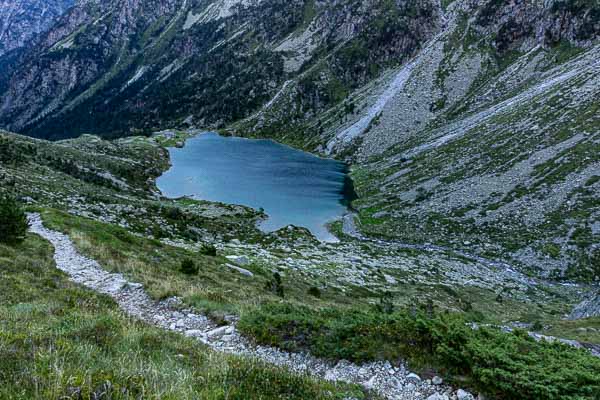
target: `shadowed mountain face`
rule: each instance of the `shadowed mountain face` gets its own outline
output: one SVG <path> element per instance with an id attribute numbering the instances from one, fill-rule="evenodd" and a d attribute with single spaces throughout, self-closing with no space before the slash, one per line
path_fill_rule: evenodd
<path id="1" fill-rule="evenodd" d="M 453 43 L 462 40 L 484 41 L 490 48 L 493 63 L 539 44 L 546 46 L 562 42 L 587 44 L 597 36 L 600 11 L 597 1 L 509 2 L 495 0 L 484 2 L 459 1 L 447 2 L 406 0 L 332 1 L 298 0 L 192 0 L 80 1 L 59 19 L 72 2 L 55 0 L 50 2 L 19 1 L 3 3 L 0 59 L 0 127 L 44 138 L 62 138 L 88 132 L 118 137 L 159 127 L 190 124 L 206 127 L 221 127 L 255 114 L 249 129 L 265 136 L 272 136 L 283 126 L 294 124 L 298 133 L 294 140 L 313 147 L 324 142 L 314 134 L 337 125 L 354 106 L 348 100 L 355 91 L 367 89 L 388 71 L 408 61 L 436 35 L 448 30 L 448 23 L 460 9 L 468 17 L 469 36 L 446 37 L 445 45 L 454 48 Z M 321 115 L 337 105 L 344 109 L 341 115 Z M 20 48 L 17 54 L 1 54 Z"/>
<path id="2" fill-rule="evenodd" d="M 338 1 L 330 2 L 265 0 L 261 1 L 235 1 L 151 0 L 146 1 L 83 3 L 73 9 L 40 40 L 40 44 L 29 49 L 1 82 L 0 124 L 8 129 L 43 137 L 58 138 L 88 132 L 116 135 L 186 122 L 204 126 L 219 126 L 246 117 L 269 101 L 288 79 L 318 72 L 322 81 L 304 87 L 300 96 L 308 111 L 340 102 L 351 89 L 367 83 L 389 65 L 394 65 L 408 58 L 439 29 L 440 15 L 433 1 Z"/>
<path id="3" fill-rule="evenodd" d="M 62 14 L 74 4 L 75 0 L 2 0 L 0 3 L 0 56 L 4 55 L 24 47 L 38 40 L 40 34 L 47 31 L 55 24 Z"/>

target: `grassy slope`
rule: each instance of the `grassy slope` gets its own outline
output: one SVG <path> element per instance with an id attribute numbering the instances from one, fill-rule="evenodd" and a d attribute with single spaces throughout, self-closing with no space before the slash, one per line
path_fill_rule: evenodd
<path id="1" fill-rule="evenodd" d="M 110 271 L 122 273 L 134 281 L 142 283 L 153 298 L 160 299 L 172 296 L 179 296 L 188 304 L 207 311 L 240 313 L 244 310 L 254 309 L 263 302 L 275 301 L 281 299 L 264 287 L 272 277 L 271 267 L 257 262 L 243 267 L 254 273 L 254 277 L 247 277 L 226 267 L 227 260 L 220 254 L 215 257 L 207 256 L 185 249 L 164 244 L 157 240 L 144 238 L 133 235 L 125 229 L 84 218 L 75 217 L 59 211 L 46 209 L 42 213 L 42 217 L 50 228 L 68 233 L 79 250 L 84 254 L 99 261 L 104 268 Z M 340 307 L 359 304 L 361 300 L 332 290 L 324 291 L 321 298 L 307 296 L 308 289 L 315 283 L 301 274 L 289 271 L 284 278 L 285 297 L 289 300 L 318 307 L 336 305 Z M 192 258 L 199 267 L 199 274 L 191 276 L 179 271 L 181 261 L 186 258 Z"/>
<path id="2" fill-rule="evenodd" d="M 110 298 L 89 291 L 69 282 L 64 274 L 54 268 L 51 246 L 32 234 L 25 242 L 15 247 L 0 246 L 0 263 L 3 273 L 0 284 L 0 358 L 0 399 L 23 399 L 94 398 L 101 395 L 115 399 L 138 398 L 159 399 L 248 399 L 335 399 L 351 395 L 362 398 L 361 390 L 320 382 L 246 359 L 218 354 L 190 339 L 150 327 L 125 317 Z"/>
<path id="3" fill-rule="evenodd" d="M 50 228 L 67 233 L 81 252 L 98 261 L 109 271 L 122 273 L 131 280 L 142 283 L 154 298 L 161 299 L 171 296 L 179 296 L 187 304 L 209 313 L 218 320 L 224 313 L 252 315 L 266 304 L 283 300 L 267 288 L 267 284 L 272 278 L 273 265 L 257 261 L 244 267 L 254 273 L 254 277 L 246 277 L 226 267 L 227 260 L 220 253 L 215 257 L 206 256 L 194 251 L 168 245 L 157 240 L 139 237 L 120 227 L 70 215 L 53 209 L 42 209 L 42 217 Z M 404 279 L 396 274 L 398 281 L 393 293 L 393 302 L 399 306 L 409 306 L 417 301 L 426 302 L 421 294 L 426 293 L 428 299 L 445 309 L 463 310 L 470 319 L 482 322 L 502 324 L 506 321 L 521 321 L 551 326 L 555 331 L 559 329 L 569 338 L 579 338 L 595 343 L 600 341 L 600 333 L 589 332 L 584 335 L 575 328 L 582 327 L 596 327 L 593 321 L 570 328 L 559 318 L 570 310 L 564 303 L 568 300 L 555 290 L 550 290 L 530 293 L 530 301 L 522 301 L 506 296 L 499 302 L 495 292 L 472 287 L 454 289 L 446 285 L 430 286 Z M 340 311 L 351 310 L 373 310 L 373 304 L 379 301 L 382 293 L 347 283 L 343 291 L 302 271 L 286 270 L 283 276 L 284 298 L 287 303 L 309 307 L 314 310 L 334 308 Z M 199 274 L 190 276 L 180 272 L 181 259 L 192 258 L 199 267 Z M 320 286 L 319 296 L 309 295 L 309 289 Z"/>
<path id="4" fill-rule="evenodd" d="M 462 386 L 466 385 L 493 395 L 515 396 L 518 391 L 526 391 L 549 398 L 562 398 L 567 395 L 593 393 L 599 383 L 594 380 L 594 370 L 600 368 L 596 359 L 581 352 L 562 346 L 538 345 L 529 340 L 492 330 L 488 333 L 472 335 L 470 328 L 464 327 L 464 317 L 453 315 L 415 320 L 402 311 L 389 315 L 361 305 L 359 299 L 345 306 L 328 292 L 320 299 L 305 295 L 309 282 L 303 282 L 300 277 L 286 277 L 293 285 L 286 284 L 286 303 L 263 287 L 268 278 L 256 264 L 249 267 L 256 275 L 254 279 L 249 279 L 223 268 L 221 257 L 207 257 L 131 235 L 121 228 L 67 215 L 56 211 L 48 210 L 43 214 L 47 224 L 53 228 L 68 231 L 78 247 L 85 253 L 96 258 L 109 270 L 122 272 L 145 285 L 156 298 L 181 294 L 187 303 L 210 312 L 215 319 L 225 312 L 241 313 L 243 317 L 240 328 L 260 342 L 292 350 L 310 350 L 314 354 L 335 359 L 343 358 L 358 361 L 383 359 L 396 360 L 400 358 L 410 361 L 411 367 L 429 375 L 433 368 Z M 201 268 L 198 276 L 187 276 L 178 271 L 180 260 L 192 255 Z M 140 326 L 129 321 L 123 333 L 132 336 Z M 513 381 L 511 376 L 519 376 L 536 364 L 539 368 L 528 370 L 526 381 Z M 567 360 L 583 368 L 574 372 L 562 370 L 568 364 Z M 100 335 L 104 325 L 93 325 L 90 331 L 93 336 Z M 508 375 L 494 387 L 491 383 L 499 373 Z M 528 357 L 516 357 L 522 348 L 527 348 Z M 482 354 L 489 354 L 490 360 L 477 358 Z M 462 357 L 460 366 L 454 365 L 456 357 Z M 23 254 L 36 254 L 31 248 Z M 77 301 L 71 304 L 74 308 L 81 306 Z M 55 297 L 52 292 L 46 292 L 46 296 Z M 577 381 L 581 391 L 574 388 Z M 23 264 L 18 258 L 14 264 Z"/>

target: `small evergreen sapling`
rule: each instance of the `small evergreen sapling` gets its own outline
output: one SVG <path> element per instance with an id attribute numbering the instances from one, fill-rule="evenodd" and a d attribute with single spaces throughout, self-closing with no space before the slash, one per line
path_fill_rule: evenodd
<path id="1" fill-rule="evenodd" d="M 187 275 L 194 275 L 198 273 L 199 269 L 199 268 L 192 259 L 189 258 L 185 258 L 187 259 L 182 260 L 181 264 L 180 269 L 181 272 Z"/>
<path id="2" fill-rule="evenodd" d="M 29 224 L 25 213 L 16 200 L 12 196 L 6 195 L 0 195 L 0 242 L 8 244 L 15 244 L 24 240 Z"/>
<path id="3" fill-rule="evenodd" d="M 308 294 L 316 298 L 320 298 L 321 296 L 321 292 L 319 288 L 315 286 L 313 286 L 308 289 Z"/>
<path id="4" fill-rule="evenodd" d="M 278 272 L 274 272 L 273 274 L 273 278 L 266 283 L 266 289 L 270 291 L 278 296 L 283 298 L 284 296 L 284 290 L 282 282 L 281 276 Z"/>
<path id="5" fill-rule="evenodd" d="M 214 245 L 210 244 L 205 244 L 200 248 L 199 252 L 203 255 L 215 257 L 217 254 L 217 250 Z"/>
<path id="6" fill-rule="evenodd" d="M 386 314 L 390 314 L 394 312 L 394 307 L 393 296 L 391 292 L 386 291 L 382 295 L 379 300 L 379 302 L 376 306 L 376 310 L 379 312 Z"/>

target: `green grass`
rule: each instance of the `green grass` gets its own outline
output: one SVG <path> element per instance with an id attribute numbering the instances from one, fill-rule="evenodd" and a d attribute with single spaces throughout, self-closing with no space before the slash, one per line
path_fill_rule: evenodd
<path id="1" fill-rule="evenodd" d="M 559 43 L 554 45 L 550 50 L 554 57 L 554 61 L 559 65 L 571 60 L 575 57 L 583 52 L 582 48 L 576 46 L 565 40 L 561 40 Z"/>
<path id="2" fill-rule="evenodd" d="M 179 143 L 185 143 L 187 139 L 191 138 L 193 135 L 186 131 L 174 130 L 170 131 L 175 135 L 172 137 L 168 137 L 164 134 L 159 134 L 155 136 L 150 140 L 152 140 L 161 146 L 166 148 L 171 147 L 175 147 Z"/>
<path id="3" fill-rule="evenodd" d="M 426 307 L 386 314 L 374 311 L 349 311 L 341 313 L 337 310 L 325 309 L 316 312 L 305 307 L 299 307 L 288 304 L 265 304 L 259 313 L 243 316 L 238 326 L 243 331 L 255 337 L 258 342 L 293 350 L 308 349 L 314 354 L 335 359 L 348 359 L 356 361 L 405 359 L 416 370 L 437 370 L 459 385 L 466 385 L 496 398 L 511 399 L 597 399 L 600 392 L 600 359 L 583 350 L 556 343 L 536 342 L 524 332 L 505 333 L 495 328 L 471 329 L 463 317 L 457 314 L 428 312 Z"/>
<path id="4" fill-rule="evenodd" d="M 555 321 L 543 329 L 540 333 L 561 337 L 569 337 L 582 342 L 589 343 L 600 343 L 600 317 L 591 317 L 593 318 L 588 318 L 576 320 L 565 320 Z"/>
<path id="5" fill-rule="evenodd" d="M 254 273 L 254 277 L 247 277 L 225 266 L 228 261 L 219 253 L 214 257 L 177 247 L 166 245 L 155 239 L 150 239 L 131 234 L 127 230 L 111 224 L 102 223 L 86 218 L 76 217 L 53 209 L 44 209 L 41 214 L 46 225 L 52 229 L 68 233 L 78 250 L 97 261 L 108 271 L 122 273 L 133 281 L 141 283 L 153 298 L 160 299 L 172 296 L 179 296 L 187 304 L 209 313 L 239 313 L 244 309 L 254 309 L 262 302 L 280 298 L 264 288 L 272 276 L 273 266 L 267 265 L 258 260 L 244 267 Z M 308 289 L 318 283 L 314 279 L 293 271 L 285 271 L 283 282 L 286 299 L 317 306 L 335 305 L 341 308 L 369 300 L 347 295 L 360 288 L 349 287 L 345 294 L 334 288 L 325 289 L 321 298 L 307 298 Z M 199 268 L 198 274 L 186 275 L 180 271 L 182 259 L 191 258 Z"/>
<path id="6" fill-rule="evenodd" d="M 12 247 L 0 245 L 0 264 L 2 271 L 0 282 L 0 393 L 0 399 L 87 399 L 92 398 L 135 399 L 341 399 L 350 396 L 364 399 L 364 393 L 355 387 L 321 382 L 252 360 L 219 354 L 182 335 L 166 332 L 125 317 L 109 297 L 100 295 L 71 283 L 64 274 L 55 269 L 50 244 L 31 234 L 23 244 Z"/>
<path id="7" fill-rule="evenodd" d="M 219 320 L 223 314 L 233 314 L 254 313 L 264 302 L 279 301 L 280 297 L 266 288 L 276 267 L 256 259 L 249 265 L 243 267 L 254 273 L 254 277 L 247 277 L 226 267 L 227 260 L 218 251 L 216 257 L 207 256 L 201 253 L 163 244 L 159 241 L 133 235 L 122 228 L 48 209 L 42 211 L 42 217 L 49 228 L 68 233 L 78 250 L 97 261 L 107 270 L 124 274 L 130 280 L 141 283 L 153 298 L 162 299 L 173 296 L 181 297 L 185 303 Z M 463 310 L 468 307 L 469 311 L 485 316 L 485 321 L 495 323 L 507 320 L 528 321 L 527 316 L 534 300 L 520 301 L 507 297 L 502 304 L 495 302 L 496 293 L 491 290 L 480 289 L 475 287 L 457 288 L 455 295 L 450 296 L 444 290 L 415 282 L 395 269 L 383 271 L 399 280 L 393 291 L 396 305 L 409 305 L 417 299 L 431 298 L 441 307 L 457 310 Z M 285 300 L 314 309 L 326 307 L 340 310 L 360 308 L 367 309 L 379 300 L 381 293 L 376 287 L 362 287 L 346 283 L 343 291 L 322 277 L 307 274 L 303 271 L 285 270 L 282 275 Z M 560 314 L 567 312 L 568 307 L 562 302 L 552 299 L 543 299 L 544 309 L 536 309 L 550 320 L 549 312 Z M 198 274 L 188 275 L 181 272 L 181 261 L 190 258 L 199 269 Z M 320 287 L 321 297 L 308 296 L 308 292 L 312 286 Z M 421 252 L 407 250 L 407 257 L 418 258 Z M 378 273 L 382 283 L 384 279 L 380 271 L 373 270 L 371 280 L 375 280 Z M 338 268 L 334 264 L 322 267 L 323 271 Z M 438 274 L 434 266 L 428 272 L 433 275 Z"/>

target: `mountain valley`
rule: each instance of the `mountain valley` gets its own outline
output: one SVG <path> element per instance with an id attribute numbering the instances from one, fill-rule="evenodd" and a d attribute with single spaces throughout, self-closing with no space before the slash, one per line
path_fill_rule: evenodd
<path id="1" fill-rule="evenodd" d="M 14 207 L 27 213 L 29 232 L 14 242 L 0 240 L 0 360 L 0 380 L 10 383 L 0 390 L 0 398 L 429 399 L 597 399 L 600 388 L 600 2 L 593 0 L 508 1 L 318 0 L 203 0 L 59 1 L 5 0 L 0 11 L 0 198 L 0 219 Z M 306 227 L 292 225 L 267 233 L 257 227 L 268 217 L 262 209 L 186 196 L 172 199 L 160 192 L 156 182 L 173 164 L 168 151 L 207 131 L 253 139 L 264 138 L 346 163 L 356 196 L 343 217 L 327 225 L 336 242 L 319 242 Z"/>

